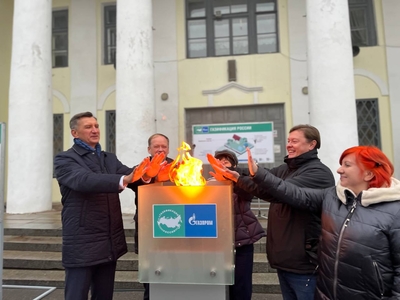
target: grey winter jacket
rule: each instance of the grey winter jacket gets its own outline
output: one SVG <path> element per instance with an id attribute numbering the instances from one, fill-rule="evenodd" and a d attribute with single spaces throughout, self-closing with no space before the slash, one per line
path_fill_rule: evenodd
<path id="1" fill-rule="evenodd" d="M 59 154 L 55 158 L 55 174 L 59 184 L 62 197 L 62 233 L 63 237 L 62 252 L 62 262 L 64 267 L 82 267 L 95 265 L 116 260 L 127 252 L 127 248 L 124 231 L 119 196 L 120 189 L 119 184 L 121 176 L 130 174 L 133 170 L 122 164 L 113 153 L 102 152 L 100 157 L 95 153 L 84 149 L 76 144 L 68 150 Z"/>
<path id="2" fill-rule="evenodd" d="M 300 188 L 277 177 L 265 170 L 259 169 L 253 180 L 273 195 L 275 200 L 292 205 L 298 208 L 321 213 L 322 227 L 318 257 L 320 264 L 317 283 L 316 299 L 332 300 L 385 299 L 400 299 L 400 200 L 400 181 L 393 178 L 391 187 L 385 188 L 371 188 L 361 193 L 357 196 L 350 190 L 339 185 L 322 190 Z M 239 186 L 243 177 L 238 180 Z"/>

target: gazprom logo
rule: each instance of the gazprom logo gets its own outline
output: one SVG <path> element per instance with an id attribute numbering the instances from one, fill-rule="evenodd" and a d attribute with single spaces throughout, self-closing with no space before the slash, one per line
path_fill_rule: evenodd
<path id="1" fill-rule="evenodd" d="M 212 226 L 214 222 L 213 220 L 196 220 L 196 216 L 194 212 L 193 215 L 188 219 L 188 223 L 193 226 Z"/>
<path id="2" fill-rule="evenodd" d="M 153 205 L 153 238 L 217 238 L 217 233 L 216 204 L 190 204 L 188 205 Z"/>

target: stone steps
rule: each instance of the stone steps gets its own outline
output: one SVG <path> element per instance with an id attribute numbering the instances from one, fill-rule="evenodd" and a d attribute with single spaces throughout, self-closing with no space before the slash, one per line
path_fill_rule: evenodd
<path id="1" fill-rule="evenodd" d="M 3 285 L 51 286 L 59 288 L 64 288 L 64 272 L 61 261 L 61 236 L 49 236 L 50 232 L 46 229 L 47 236 L 39 235 L 44 232 L 36 232 L 31 236 L 22 235 L 20 231 L 17 236 L 9 235 L 4 235 L 3 268 Z M 259 242 L 255 247 L 253 274 L 253 285 L 254 293 L 269 294 L 279 294 L 280 290 L 276 272 L 269 267 L 266 257 L 265 252 L 256 251 L 265 247 Z M 118 260 L 116 276 L 116 289 L 142 289 L 142 284 L 138 282 L 137 276 L 138 266 L 138 255 L 130 251 Z M 133 238 L 127 238 L 129 247 L 133 249 Z"/>
<path id="2" fill-rule="evenodd" d="M 13 230 L 16 235 L 10 235 L 9 236 L 10 232 L 5 233 L 4 240 L 4 250 L 27 251 L 38 251 L 57 252 L 61 252 L 62 238 L 61 236 L 40 235 L 41 232 L 35 232 L 36 235 L 27 235 L 26 236 L 25 229 L 20 229 L 19 231 Z M 266 254 L 266 238 L 264 237 L 254 244 L 254 252 Z M 128 252 L 134 252 L 134 241 L 133 237 L 129 237 L 130 231 L 126 232 L 126 239 L 128 247 Z M 46 230 L 45 234 L 50 234 L 49 230 Z M 58 234 L 58 230 L 54 230 L 54 234 Z M 32 232 L 27 232 L 29 234 Z"/>
<path id="3" fill-rule="evenodd" d="M 48 286 L 64 289 L 64 270 L 61 262 L 62 234 L 59 211 L 44 212 L 40 216 L 35 214 L 16 216 L 18 215 L 7 215 L 7 221 L 11 220 L 4 229 L 3 274 L 3 284 L 10 286 Z M 255 252 L 253 274 L 253 293 L 259 297 L 254 299 L 271 299 L 281 299 L 278 279 L 275 270 L 270 268 L 265 255 L 265 246 L 266 240 L 264 237 L 254 245 Z M 133 234 L 134 234 L 132 215 L 124 215 L 125 232 L 128 246 L 128 253 L 119 259 L 117 265 L 115 290 L 124 290 L 143 291 L 143 286 L 138 281 L 138 256 L 133 252 L 134 246 Z M 268 223 L 265 216 L 267 209 L 264 204 L 253 203 L 252 207 L 255 214 L 259 216 L 260 222 L 265 229 Z"/>
<path id="4" fill-rule="evenodd" d="M 61 252 L 33 251 L 4 250 L 3 255 L 3 267 L 7 269 L 27 269 L 56 270 L 62 270 L 64 269 L 61 262 Z M 128 252 L 119 259 L 117 265 L 117 270 L 124 271 L 138 271 L 138 255 L 132 252 Z M 275 273 L 275 270 L 270 268 L 267 262 L 265 254 L 259 253 L 255 253 L 253 271 L 255 273 Z"/>
<path id="5" fill-rule="evenodd" d="M 17 285 L 48 286 L 60 288 L 64 288 L 64 277 L 65 275 L 63 270 L 37 270 L 15 269 L 5 269 L 3 271 L 3 284 L 8 285 Z M 279 294 L 280 292 L 279 283 L 276 274 L 272 273 L 253 273 L 253 293 L 274 294 Z M 115 281 L 115 289 L 141 289 L 143 288 L 142 284 L 138 282 L 138 271 L 117 271 Z"/>

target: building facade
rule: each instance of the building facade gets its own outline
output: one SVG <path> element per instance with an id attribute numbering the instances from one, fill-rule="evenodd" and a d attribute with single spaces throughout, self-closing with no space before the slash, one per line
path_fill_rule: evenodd
<path id="1" fill-rule="evenodd" d="M 52 176 L 54 155 L 72 145 L 69 124 L 70 116 L 83 111 L 93 111 L 100 123 L 102 148 L 116 153 L 122 162 L 133 167 L 147 155 L 147 138 L 157 131 L 170 137 L 170 156 L 175 157 L 182 140 L 192 144 L 192 126 L 205 124 L 260 122 L 270 121 L 274 123 L 274 146 L 275 164 L 280 164 L 286 154 L 285 145 L 288 128 L 301 123 L 309 123 L 320 129 L 322 137 L 321 158 L 335 173 L 340 153 L 346 148 L 358 144 L 372 144 L 381 148 L 395 164 L 396 176 L 400 177 L 400 121 L 395 115 L 399 109 L 400 89 L 400 21 L 397 17 L 400 7 L 398 0 L 213 0 L 120 0 L 116 2 L 97 0 L 39 0 L 35 1 L 1 0 L 0 5 L 1 26 L 0 63 L 0 122 L 7 123 L 6 200 L 8 213 L 24 213 L 50 209 L 53 202 L 60 202 L 60 196 L 56 180 Z M 122 203 L 124 212 L 133 212 L 133 192 L 123 191 Z"/>

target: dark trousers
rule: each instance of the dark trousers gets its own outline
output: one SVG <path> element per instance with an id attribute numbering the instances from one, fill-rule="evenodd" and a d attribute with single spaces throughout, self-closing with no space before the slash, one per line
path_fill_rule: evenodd
<path id="1" fill-rule="evenodd" d="M 65 268 L 65 292 L 64 290 L 65 300 L 87 300 L 88 298 L 89 288 L 91 292 L 91 300 L 109 300 L 113 299 L 114 283 L 116 266 L 116 262 L 111 262 L 93 266 L 77 268 Z"/>
<path id="2" fill-rule="evenodd" d="M 150 298 L 150 290 L 149 283 L 143 283 L 143 285 L 145 290 L 144 291 L 144 298 L 142 299 L 146 300 L 149 300 Z"/>
<path id="3" fill-rule="evenodd" d="M 138 219 L 138 213 L 136 212 L 134 216 L 135 229 L 134 232 L 134 243 L 135 241 L 134 250 L 137 255 L 138 253 L 138 249 L 139 245 L 137 244 L 139 244 L 138 239 L 138 230 L 139 232 L 138 226 L 139 228 Z"/>
<path id="4" fill-rule="evenodd" d="M 253 265 L 254 249 L 254 245 L 252 244 L 236 248 L 235 263 L 235 278 L 234 285 L 229 286 L 229 300 L 250 300 L 252 296 L 252 279 Z"/>
<path id="5" fill-rule="evenodd" d="M 288 272 L 283 270 L 277 269 L 278 276 L 282 293 L 283 300 L 313 300 L 315 292 L 316 286 L 316 280 L 317 276 L 316 273 L 310 274 L 299 274 Z"/>

